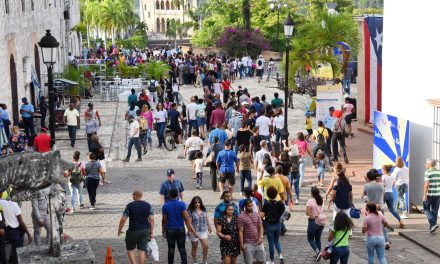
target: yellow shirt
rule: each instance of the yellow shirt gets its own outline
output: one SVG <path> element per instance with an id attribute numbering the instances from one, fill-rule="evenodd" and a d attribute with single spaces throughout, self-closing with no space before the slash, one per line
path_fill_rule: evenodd
<path id="1" fill-rule="evenodd" d="M 307 117 L 309 118 L 306 118 L 306 129 L 312 129 L 313 123 L 313 121 L 311 117 Z"/>
<path id="2" fill-rule="evenodd" d="M 281 181 L 278 177 L 272 177 L 274 178 L 269 177 L 265 177 L 259 182 L 259 186 L 264 188 L 264 199 L 269 200 L 269 199 L 267 196 L 267 191 L 269 187 L 273 186 L 278 192 L 278 194 L 275 200 L 281 200 L 281 198 L 279 194 L 284 192 L 284 187 Z"/>
<path id="3" fill-rule="evenodd" d="M 315 142 L 318 143 L 317 139 L 318 135 L 318 134 L 322 134 L 326 140 L 329 136 L 328 132 L 325 128 L 321 127 L 318 127 L 317 129 L 313 131 L 313 137 L 315 138 Z"/>

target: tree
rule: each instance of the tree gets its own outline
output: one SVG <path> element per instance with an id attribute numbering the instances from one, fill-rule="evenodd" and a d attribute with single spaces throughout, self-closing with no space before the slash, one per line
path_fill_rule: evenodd
<path id="1" fill-rule="evenodd" d="M 244 26 L 245 30 L 250 31 L 251 29 L 251 10 L 250 1 L 248 0 L 243 0 L 242 5 L 243 16 Z"/>
<path id="2" fill-rule="evenodd" d="M 153 60 L 149 62 L 147 66 L 147 70 L 148 78 L 151 78 L 153 75 L 156 80 L 159 80 L 161 76 L 167 76 L 171 68 L 169 65 L 162 61 L 159 61 Z"/>

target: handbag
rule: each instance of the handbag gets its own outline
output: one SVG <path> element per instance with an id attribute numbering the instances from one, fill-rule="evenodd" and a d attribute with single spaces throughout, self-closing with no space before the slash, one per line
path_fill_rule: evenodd
<path id="1" fill-rule="evenodd" d="M 350 217 L 355 219 L 359 219 L 361 214 L 361 211 L 358 209 L 354 207 L 354 206 L 353 204 L 350 210 Z"/>
<path id="2" fill-rule="evenodd" d="M 318 215 L 315 219 L 315 221 L 316 225 L 321 226 L 325 226 L 327 223 L 327 216 L 323 213 L 323 209 L 322 206 L 320 211 L 318 206 Z"/>
<path id="3" fill-rule="evenodd" d="M 86 174 L 84 176 L 84 181 L 83 188 L 86 188 L 88 183 L 88 177 L 87 177 L 90 172 L 94 167 L 96 162 L 95 160 L 91 168 L 90 169 L 90 170 L 86 171 Z"/>
<path id="4" fill-rule="evenodd" d="M 291 215 L 289 208 L 286 206 L 285 205 L 284 211 L 280 218 L 281 223 L 282 222 L 287 221 L 290 219 Z"/>
<path id="5" fill-rule="evenodd" d="M 321 252 L 319 256 L 323 259 L 325 260 L 329 260 L 331 257 L 332 252 L 334 247 L 335 247 L 340 243 L 347 233 L 348 232 L 348 228 L 344 233 L 342 237 L 334 244 L 330 246 L 325 247 L 323 251 Z"/>
<path id="6" fill-rule="evenodd" d="M 157 243 L 155 240 L 156 239 L 152 239 L 148 242 L 147 246 L 149 254 L 150 255 L 152 256 L 155 261 L 159 261 L 159 251 Z"/>

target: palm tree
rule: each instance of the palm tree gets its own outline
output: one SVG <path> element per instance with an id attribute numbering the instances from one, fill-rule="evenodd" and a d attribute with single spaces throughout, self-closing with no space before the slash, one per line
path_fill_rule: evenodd
<path id="1" fill-rule="evenodd" d="M 100 3 L 101 8 L 100 12 L 101 20 L 101 28 L 104 30 L 105 36 L 107 32 L 111 32 L 112 40 L 112 44 L 116 44 L 116 30 L 117 30 L 123 27 L 123 18 L 121 15 L 121 11 L 124 7 L 119 4 L 121 3 L 117 0 L 105 0 Z"/>
<path id="2" fill-rule="evenodd" d="M 161 76 L 167 76 L 169 71 L 171 69 L 169 65 L 162 61 L 158 61 L 154 60 L 152 61 L 150 61 L 147 66 L 147 70 L 148 78 L 151 78 L 153 75 L 156 80 L 159 80 Z"/>
<path id="3" fill-rule="evenodd" d="M 91 29 L 96 27 L 98 26 L 100 22 L 99 20 L 100 16 L 98 15 L 100 12 L 100 2 L 96 0 L 82 0 L 80 3 L 80 8 L 82 16 L 82 19 L 86 27 L 87 43 L 88 47 L 90 47 L 90 33 Z"/>

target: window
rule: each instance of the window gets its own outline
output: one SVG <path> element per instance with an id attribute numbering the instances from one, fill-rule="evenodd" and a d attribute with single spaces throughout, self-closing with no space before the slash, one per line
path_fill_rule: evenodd
<path id="1" fill-rule="evenodd" d="M 25 10 L 25 0 L 21 0 L 21 5 L 23 13 Z"/>
<path id="2" fill-rule="evenodd" d="M 9 0 L 5 0 L 5 13 L 8 14 L 9 12 Z"/>
<path id="3" fill-rule="evenodd" d="M 165 33 L 166 31 L 165 19 L 163 18 L 162 17 L 161 24 L 161 33 Z"/>
<path id="4" fill-rule="evenodd" d="M 167 0 L 165 6 L 166 4 L 166 10 L 169 10 L 170 8 L 170 4 L 168 0 Z"/>
<path id="5" fill-rule="evenodd" d="M 158 0 L 156 2 L 156 8 L 157 10 L 160 9 L 160 5 Z"/>
<path id="6" fill-rule="evenodd" d="M 174 10 L 175 8 L 174 4 L 175 3 L 171 2 L 171 10 Z"/>
<path id="7" fill-rule="evenodd" d="M 31 0 L 31 10 L 34 11 L 34 0 Z"/>
<path id="8" fill-rule="evenodd" d="M 156 23 L 156 32 L 159 33 L 160 31 L 160 20 L 161 19 L 157 18 Z"/>
<path id="9" fill-rule="evenodd" d="M 165 9 L 164 5 L 164 1 L 162 0 L 160 5 L 160 9 L 163 10 Z"/>

